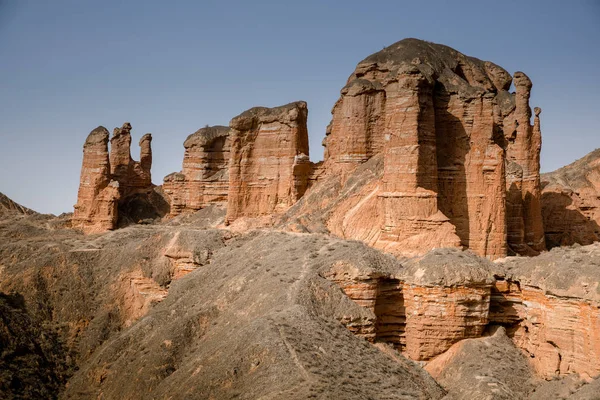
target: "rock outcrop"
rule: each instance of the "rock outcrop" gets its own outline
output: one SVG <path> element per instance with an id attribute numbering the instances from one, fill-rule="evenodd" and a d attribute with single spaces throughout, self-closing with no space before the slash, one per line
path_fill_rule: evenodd
<path id="1" fill-rule="evenodd" d="M 85 142 L 83 152 L 83 158 L 77 204 L 74 207 L 74 214 L 72 220 L 72 226 L 82 230 L 87 233 L 95 233 L 113 229 L 117 226 L 118 216 L 118 201 L 120 197 L 119 182 L 111 179 L 111 171 L 108 148 L 109 134 L 105 127 L 99 126 L 90 133 Z"/>
<path id="2" fill-rule="evenodd" d="M 164 178 L 163 188 L 168 197 L 171 206 L 170 215 L 174 216 L 186 212 L 193 212 L 213 204 L 225 206 L 227 202 L 229 184 L 230 128 L 223 126 L 208 126 L 197 131 L 188 137 L 184 143 L 185 151 L 181 173 L 173 173 Z"/>
<path id="3" fill-rule="evenodd" d="M 530 82 L 523 73 L 515 73 L 516 95 L 508 92 L 512 79 L 508 72 L 494 64 L 466 56 L 448 47 L 414 39 L 404 39 L 361 61 L 349 79 L 332 111 L 333 117 L 324 142 L 326 149 L 322 175 L 309 191 L 320 191 L 322 185 L 331 186 L 334 180 L 343 192 L 345 186 L 354 187 L 357 169 L 378 156 L 382 157 L 380 168 L 358 193 L 346 198 L 337 198 L 324 224 L 343 237 L 362 240 L 376 247 L 398 255 L 417 255 L 437 247 L 464 247 L 493 260 L 508 253 L 507 234 L 516 230 L 510 224 L 522 226 L 522 241 L 537 250 L 543 248 L 539 184 L 539 118 L 534 127 L 524 123 L 531 110 L 528 105 Z M 505 167 L 508 159 L 523 172 L 514 192 L 519 194 L 519 216 L 510 215 L 507 226 L 506 188 L 507 182 Z M 302 215 L 298 213 L 290 217 L 302 219 Z M 518 253 L 526 250 L 513 246 Z"/>
<path id="4" fill-rule="evenodd" d="M 406 269 L 403 274 L 403 285 L 404 307 L 406 311 L 406 353 L 412 360 L 428 360 L 444 352 L 454 344 L 464 339 L 480 337 L 487 326 L 492 285 L 494 281 L 491 264 L 471 253 L 458 250 L 435 250 L 422 257 L 412 260 L 406 264 Z"/>
<path id="5" fill-rule="evenodd" d="M 514 74 L 514 83 L 516 91 L 514 98 L 514 108 L 504 119 L 504 134 L 507 141 L 507 171 L 506 175 L 507 195 L 506 201 L 508 230 L 508 246 L 512 253 L 524 255 L 537 255 L 540 251 L 545 250 L 545 241 L 541 210 L 540 158 L 541 146 L 540 115 L 541 109 L 536 106 L 534 126 L 530 126 L 531 110 L 529 103 L 530 93 L 532 86 L 531 80 L 521 71 Z"/>
<path id="6" fill-rule="evenodd" d="M 563 246 L 575 244 L 587 245 L 600 240 L 600 149 L 597 149 L 584 157 L 567 166 L 541 176 L 543 189 L 542 196 L 542 211 L 546 241 L 549 247 Z"/>
<path id="7" fill-rule="evenodd" d="M 96 233 L 117 228 L 119 220 L 119 215 L 132 214 L 136 211 L 131 208 L 141 207 L 135 202 L 139 196 L 150 198 L 153 194 L 154 185 L 152 185 L 150 172 L 152 161 L 151 142 L 152 138 L 150 134 L 144 135 L 139 142 L 141 150 L 139 162 L 133 160 L 130 153 L 131 137 L 131 125 L 126 122 L 121 128 L 115 128 L 111 140 L 111 150 L 110 155 L 108 149 L 109 134 L 105 127 L 100 126 L 91 132 L 84 143 L 83 158 L 77 204 L 74 207 L 72 226 L 87 233 Z"/>
<path id="8" fill-rule="evenodd" d="M 273 108 L 257 107 L 246 111 L 231 120 L 229 179 L 229 187 L 226 222 L 231 222 L 241 217 L 257 217 L 283 213 L 303 195 L 307 188 L 311 167 L 308 157 L 307 106 L 305 102 L 300 101 Z"/>
<path id="9" fill-rule="evenodd" d="M 353 333 L 371 342 L 386 342 L 415 361 L 428 360 L 444 352 L 455 343 L 463 339 L 480 337 L 487 326 L 492 284 L 494 280 L 490 262 L 471 253 L 454 250 L 436 250 L 420 258 L 411 260 L 405 264 L 406 268 L 392 270 L 361 268 L 350 262 L 339 262 L 333 265 L 325 276 L 337 284 L 349 298 L 371 312 L 374 318 L 345 318 L 341 321 Z"/>
<path id="10" fill-rule="evenodd" d="M 539 375 L 548 378 L 571 373 L 578 373 L 594 377 L 600 375 L 600 269 L 600 244 L 569 249 L 554 249 L 535 258 L 511 258 L 503 264 L 504 272 L 499 271 L 491 299 L 490 322 L 504 325 L 517 346 L 527 352 Z"/>

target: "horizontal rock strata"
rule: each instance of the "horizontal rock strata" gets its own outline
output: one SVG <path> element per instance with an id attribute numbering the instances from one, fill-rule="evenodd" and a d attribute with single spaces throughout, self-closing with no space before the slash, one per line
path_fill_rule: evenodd
<path id="1" fill-rule="evenodd" d="M 308 159 L 307 106 L 305 102 L 295 102 L 284 106 L 273 108 L 258 107 L 248 110 L 231 120 L 230 125 L 231 130 L 230 137 L 231 145 L 229 171 L 229 187 L 226 222 L 231 222 L 240 217 L 255 217 L 283 213 L 303 195 L 307 188 L 311 165 Z"/>
<path id="2" fill-rule="evenodd" d="M 213 204 L 226 206 L 229 187 L 229 182 L 230 128 L 223 126 L 212 126 L 203 128 L 189 136 L 184 143 L 185 150 L 182 171 L 178 173 L 171 174 L 164 178 L 163 188 L 169 198 L 171 207 L 169 215 L 174 216 L 186 212 L 193 212 Z"/>
<path id="3" fill-rule="evenodd" d="M 336 185 L 340 194 L 351 191 L 353 195 L 333 197 L 328 212 L 321 217 L 330 232 L 346 238 L 362 240 L 377 248 L 401 256 L 416 256 L 438 247 L 464 247 L 490 259 L 500 258 L 508 253 L 535 254 L 544 248 L 540 201 L 539 156 L 541 141 L 539 116 L 532 127 L 527 119 L 531 116 L 529 101 L 531 82 L 522 72 L 515 73 L 516 94 L 507 92 L 513 80 L 508 72 L 493 63 L 466 56 L 448 47 L 414 39 L 405 39 L 390 46 L 360 62 L 349 79 L 332 111 L 332 120 L 323 144 L 326 148 L 322 172 L 307 194 L 324 191 L 324 186 Z M 301 225 L 322 212 L 303 204 L 288 217 Z M 358 170 L 377 157 L 382 158 L 376 172 L 356 189 Z"/>
<path id="4" fill-rule="evenodd" d="M 131 134 L 131 125 L 127 122 L 120 128 L 115 128 L 111 140 L 111 152 L 108 151 L 109 132 L 101 126 L 93 130 L 88 136 L 84 145 L 83 158 L 77 204 L 74 207 L 72 226 L 87 233 L 97 233 L 117 228 L 119 220 L 119 214 L 128 214 L 124 210 L 134 212 L 131 208 L 132 201 L 136 196 L 151 197 L 154 187 L 151 181 L 151 169 L 152 159 L 151 142 L 152 138 L 150 134 L 144 135 L 139 142 L 140 148 L 140 161 L 134 161 L 130 156 Z M 121 205 L 123 210 L 119 211 Z"/>

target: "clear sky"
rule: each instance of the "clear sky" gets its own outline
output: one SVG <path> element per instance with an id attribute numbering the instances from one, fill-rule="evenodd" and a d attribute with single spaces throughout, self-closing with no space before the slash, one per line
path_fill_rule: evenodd
<path id="1" fill-rule="evenodd" d="M 519 70 L 528 74 L 534 83 L 531 105 L 542 107 L 542 171 L 554 170 L 600 147 L 600 0 L 546 1 L 378 1 L 374 0 L 168 1 L 0 0 L 0 190 L 17 202 L 41 212 L 69 212 L 76 201 L 83 143 L 88 133 L 100 124 L 111 130 L 128 120 L 133 126 L 132 156 L 138 160 L 137 140 L 147 132 L 153 133 L 153 182 L 161 185 L 163 176 L 181 169 L 184 139 L 203 125 L 227 124 L 232 117 L 253 106 L 275 106 L 298 100 L 308 101 L 311 157 L 315 161 L 322 157 L 321 143 L 333 104 L 358 61 L 405 37 L 414 37 L 451 46 L 468 55 L 495 62 L 512 73 Z"/>

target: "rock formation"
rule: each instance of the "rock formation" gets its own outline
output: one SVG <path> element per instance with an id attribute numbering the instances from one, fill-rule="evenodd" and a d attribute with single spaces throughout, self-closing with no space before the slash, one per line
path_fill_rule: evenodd
<path id="1" fill-rule="evenodd" d="M 119 182 L 111 180 L 111 171 L 108 148 L 109 133 L 104 127 L 100 126 L 90 133 L 85 142 L 83 152 L 83 158 L 77 204 L 74 207 L 74 213 L 72 221 L 72 227 L 81 229 L 87 233 L 95 233 L 113 229 L 116 227 L 118 219 L 118 201 L 120 197 Z"/>
<path id="2" fill-rule="evenodd" d="M 405 269 L 388 272 L 366 268 L 360 269 L 351 263 L 340 262 L 333 265 L 325 276 L 340 286 L 349 298 L 373 313 L 376 318 L 347 318 L 341 320 L 351 332 L 371 342 L 386 342 L 413 360 L 428 360 L 444 352 L 455 343 L 463 339 L 480 337 L 488 323 L 492 284 L 494 280 L 490 263 L 472 254 L 456 250 L 436 250 L 422 257 L 408 262 Z"/>
<path id="3" fill-rule="evenodd" d="M 108 151 L 108 144 L 109 132 L 101 126 L 93 130 L 88 136 L 84 145 L 83 158 L 77 204 L 74 207 L 72 226 L 87 233 L 97 233 L 116 228 L 119 220 L 119 207 L 127 205 L 137 196 L 151 196 L 153 189 L 150 170 L 152 161 L 151 142 L 152 138 L 150 134 L 144 135 L 140 141 L 141 155 L 140 162 L 134 161 L 130 156 L 131 135 L 130 137 L 131 125 L 127 122 L 120 128 L 115 128 L 111 140 L 111 152 Z"/>
<path id="4" fill-rule="evenodd" d="M 542 211 L 546 241 L 549 247 L 563 246 L 575 244 L 587 245 L 600 240 L 600 148 L 573 163 L 548 174 L 543 174 L 541 178 L 543 187 L 542 202 Z"/>
<path id="5" fill-rule="evenodd" d="M 212 204 L 226 205 L 229 187 L 229 161 L 230 149 L 229 128 L 222 126 L 204 127 L 189 136 L 184 143 L 185 151 L 181 173 L 173 173 L 164 178 L 164 190 L 169 198 L 171 206 L 170 215 L 174 216 L 184 212 L 193 212 Z"/>
<path id="6" fill-rule="evenodd" d="M 528 353 L 538 373 L 547 378 L 573 373 L 586 374 L 593 377 L 600 375 L 600 274 L 600 243 L 589 246 L 571 249 L 554 249 L 535 258 L 519 258 L 509 259 L 503 266 L 505 272 L 496 272 L 498 278 L 492 296 L 490 314 L 490 322 L 504 325 L 517 346 Z"/>
<path id="7" fill-rule="evenodd" d="M 507 140 L 507 172 L 506 176 L 507 194 L 506 204 L 507 210 L 508 234 L 508 244 L 513 253 L 524 255 L 536 255 L 545 248 L 545 243 L 541 209 L 540 162 L 541 141 L 540 118 L 541 109 L 536 106 L 534 127 L 530 125 L 531 113 L 529 102 L 532 81 L 521 71 L 514 74 L 514 83 L 516 90 L 514 108 L 504 119 L 504 133 Z"/>
<path id="8" fill-rule="evenodd" d="M 283 213 L 303 195 L 307 188 L 311 166 L 308 159 L 307 104 L 301 101 L 274 108 L 257 107 L 246 111 L 231 120 L 230 125 L 231 130 L 230 137 L 231 145 L 229 171 L 229 187 L 226 222 L 231 222 L 240 217 L 256 217 Z"/>
<path id="9" fill-rule="evenodd" d="M 332 111 L 333 117 L 324 142 L 326 149 L 322 175 L 309 191 L 321 191 L 320 197 L 327 196 L 322 186 L 351 186 L 354 193 L 331 200 L 325 224 L 331 232 L 347 238 L 358 239 L 397 255 L 417 255 L 436 247 L 466 247 L 483 256 L 493 259 L 507 255 L 507 233 L 518 231 L 520 236 L 509 240 L 511 251 L 522 253 L 541 250 L 544 246 L 541 225 L 539 180 L 540 118 L 532 128 L 528 121 L 530 80 L 522 73 L 515 73 L 516 95 L 508 92 L 513 78 L 498 65 L 466 56 L 448 47 L 413 39 L 405 39 L 363 60 L 350 77 Z M 510 168 L 521 171 L 519 180 L 511 175 L 513 209 L 507 219 L 505 165 L 508 159 Z M 374 173 L 359 190 L 354 189 L 358 168 L 379 156 L 383 159 L 370 167 Z M 291 217 L 301 224 L 302 215 L 312 211 L 303 203 Z M 511 246 L 518 239 L 523 246 Z"/>
<path id="10" fill-rule="evenodd" d="M 403 275 L 403 285 L 404 307 L 406 311 L 406 353 L 412 360 L 428 360 L 444 352 L 454 344 L 464 339 L 480 337 L 487 326 L 490 304 L 491 288 L 494 281 L 491 265 L 474 254 L 457 250 L 434 250 L 423 257 L 410 261 Z"/>
<path id="11" fill-rule="evenodd" d="M 151 145 L 152 138 L 151 134 L 147 134 L 142 137 L 139 142 L 140 150 L 140 161 L 138 162 L 133 160 L 130 153 L 131 139 L 130 133 L 131 129 L 131 124 L 127 122 L 120 128 L 115 128 L 110 142 L 111 144 L 110 161 L 111 177 L 119 183 L 120 194 L 123 198 L 138 193 L 147 193 L 152 188 L 151 175 L 152 154 Z"/>

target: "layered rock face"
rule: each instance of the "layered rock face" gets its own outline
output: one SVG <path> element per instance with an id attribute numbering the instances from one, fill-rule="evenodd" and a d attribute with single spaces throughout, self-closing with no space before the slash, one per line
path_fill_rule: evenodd
<path id="1" fill-rule="evenodd" d="M 555 249 L 538 257 L 529 259 L 511 259 L 504 264 L 505 272 L 499 275 L 493 291 L 489 321 L 506 326 L 516 345 L 528 353 L 533 364 L 539 375 L 548 378 L 571 373 L 578 373 L 594 377 L 600 375 L 600 270 L 600 246 L 597 244 L 576 249 Z"/>
<path id="2" fill-rule="evenodd" d="M 297 102 L 274 108 L 255 107 L 232 119 L 230 123 L 231 132 L 230 137 L 231 142 L 229 172 L 229 187 L 226 222 L 231 222 L 240 217 L 256 217 L 283 213 L 303 195 L 307 188 L 311 167 L 308 157 L 307 107 L 305 102 Z"/>
<path id="3" fill-rule="evenodd" d="M 505 162 L 509 159 L 523 170 L 522 181 L 514 183 L 521 199 L 521 213 L 517 216 L 510 215 L 509 224 L 523 226 L 523 239 L 536 249 L 542 249 L 539 179 L 539 122 L 535 128 L 525 123 L 529 110 L 528 102 L 530 86 L 524 73 L 515 73 L 517 95 L 508 92 L 513 78 L 498 65 L 466 56 L 448 47 L 412 39 L 405 39 L 363 60 L 351 76 L 332 112 L 333 118 L 324 143 L 326 147 L 324 169 L 326 173 L 342 175 L 342 185 L 358 166 L 378 154 L 383 154 L 383 170 L 381 178 L 372 185 L 369 201 L 355 202 L 351 210 L 364 217 L 358 224 L 370 219 L 377 229 L 348 229 L 350 238 L 359 239 L 396 254 L 421 254 L 434 247 L 466 247 L 487 258 L 503 257 L 507 252 L 507 232 L 516 230 L 507 225 Z"/>
<path id="4" fill-rule="evenodd" d="M 109 133 L 105 128 L 100 126 L 90 133 L 85 142 L 83 152 L 83 158 L 77 204 L 74 207 L 74 213 L 72 221 L 72 227 L 81 229 L 87 233 L 96 233 L 116 228 L 118 217 L 117 207 L 120 196 L 119 183 L 111 180 L 111 172 L 108 148 Z"/>
<path id="5" fill-rule="evenodd" d="M 82 168 L 81 172 L 77 203 L 74 207 L 72 226 L 87 233 L 97 233 L 116 228 L 119 218 L 119 205 L 124 204 L 134 196 L 140 195 L 149 196 L 153 188 L 150 171 L 152 161 L 151 142 L 152 138 L 150 134 L 144 135 L 140 141 L 141 154 L 139 162 L 132 160 L 130 153 L 131 138 L 130 134 L 131 126 L 128 122 L 120 128 L 115 128 L 111 141 L 111 151 L 109 155 L 108 146 L 109 134 L 106 128 L 100 126 L 92 131 L 88 136 L 84 144 Z"/>
<path id="6" fill-rule="evenodd" d="M 571 245 L 576 243 L 586 245 L 600 240 L 600 148 L 579 160 L 556 171 L 542 175 L 542 207 L 544 227 L 547 245 L 550 247 Z"/>
<path id="7" fill-rule="evenodd" d="M 404 305 L 406 312 L 406 353 L 413 360 L 428 360 L 444 352 L 454 344 L 464 339 L 480 337 L 488 324 L 488 315 L 490 306 L 491 288 L 494 281 L 491 265 L 473 254 L 456 250 L 435 250 L 422 257 L 409 262 L 403 274 L 403 284 Z"/>
<path id="8" fill-rule="evenodd" d="M 185 150 L 182 171 L 178 173 L 171 174 L 164 178 L 164 183 L 163 187 L 170 201 L 171 207 L 170 215 L 174 216 L 186 212 L 194 212 L 211 204 L 226 205 L 229 187 L 229 165 L 230 149 L 229 128 L 224 126 L 204 127 L 188 137 L 184 143 Z"/>
<path id="9" fill-rule="evenodd" d="M 130 153 L 131 141 L 131 124 L 127 122 L 120 128 L 115 128 L 111 139 L 110 166 L 112 179 L 116 180 L 119 184 L 120 193 L 123 198 L 138 193 L 147 193 L 152 188 L 151 175 L 152 154 L 151 145 L 152 138 L 151 134 L 147 134 L 142 137 L 139 142 L 140 150 L 140 161 L 138 162 L 133 160 Z"/>
<path id="10" fill-rule="evenodd" d="M 532 87 L 532 81 L 522 72 L 516 72 L 514 78 L 514 83 L 516 90 L 514 108 L 504 120 L 504 131 L 507 142 L 507 172 L 506 176 L 507 194 L 506 204 L 507 208 L 508 236 L 508 244 L 513 253 L 524 255 L 536 255 L 545 248 L 544 230 L 541 215 L 540 155 L 541 147 L 540 114 L 542 110 L 536 106 L 534 126 L 530 126 L 531 112 L 529 105 L 530 92 Z"/>
<path id="11" fill-rule="evenodd" d="M 388 273 L 380 270 L 358 269 L 350 263 L 335 263 L 325 276 L 340 286 L 349 298 L 373 313 L 374 318 L 346 318 L 341 320 L 351 332 L 372 342 L 384 342 L 390 344 L 413 360 L 428 360 L 442 353 L 461 340 L 480 337 L 488 323 L 488 315 L 490 307 L 491 288 L 494 281 L 490 263 L 472 254 L 456 250 L 436 250 L 421 258 L 412 260 L 406 264 L 406 268 Z"/>

